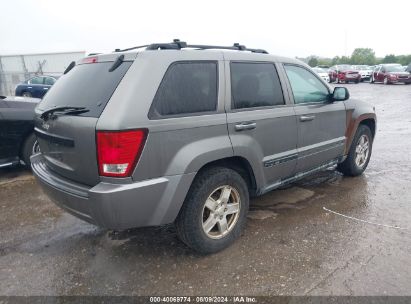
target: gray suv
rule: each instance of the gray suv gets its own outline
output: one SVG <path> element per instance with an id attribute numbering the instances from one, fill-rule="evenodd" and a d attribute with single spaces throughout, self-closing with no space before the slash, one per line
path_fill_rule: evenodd
<path id="1" fill-rule="evenodd" d="M 31 157 L 33 172 L 46 192 L 57 204 L 68 212 L 88 222 L 104 227 L 117 230 L 174 223 L 181 240 L 195 250 L 204 253 L 213 253 L 225 248 L 238 237 L 245 225 L 250 196 L 259 196 L 290 182 L 335 165 L 343 174 L 353 176 L 361 174 L 368 165 L 376 129 L 376 117 L 373 107 L 365 103 L 349 99 L 347 88 L 337 87 L 333 90 L 305 64 L 297 60 L 270 55 L 263 50 L 247 48 L 238 44 L 229 47 L 198 45 L 190 45 L 176 40 L 171 43 L 163 43 L 116 51 L 110 54 L 93 55 L 71 64 L 36 109 L 35 129 L 41 152 Z"/>

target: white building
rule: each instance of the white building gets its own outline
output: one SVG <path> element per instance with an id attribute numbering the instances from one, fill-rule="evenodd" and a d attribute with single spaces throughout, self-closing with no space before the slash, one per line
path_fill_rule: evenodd
<path id="1" fill-rule="evenodd" d="M 85 57 L 85 51 L 79 51 L 77 52 L 45 53 L 41 54 L 8 55 L 0 55 L 0 95 L 14 95 L 14 91 L 17 84 L 35 75 L 51 75 L 57 76 L 62 74 L 68 65 L 72 62 Z"/>

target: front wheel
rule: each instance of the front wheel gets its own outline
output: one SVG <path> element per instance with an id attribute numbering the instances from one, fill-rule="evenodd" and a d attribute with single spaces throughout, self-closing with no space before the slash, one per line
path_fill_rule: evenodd
<path id="1" fill-rule="evenodd" d="M 21 157 L 24 162 L 26 167 L 29 168 L 31 167 L 30 156 L 40 152 L 40 150 L 39 145 L 36 137 L 34 134 L 30 134 L 25 141 L 22 148 Z"/>
<path id="2" fill-rule="evenodd" d="M 355 135 L 348 154 L 346 159 L 341 163 L 337 166 L 337 170 L 347 176 L 357 176 L 362 174 L 367 167 L 371 156 L 373 139 L 371 131 L 369 127 L 364 125 L 359 125 L 359 126 Z"/>
<path id="3" fill-rule="evenodd" d="M 175 223 L 179 238 L 187 245 L 194 250 L 203 254 L 215 253 L 227 247 L 238 238 L 245 225 L 249 204 L 249 194 L 247 185 L 243 178 L 236 171 L 222 167 L 214 167 L 200 173 L 195 179 L 191 187 Z"/>
<path id="4" fill-rule="evenodd" d="M 385 85 L 391 84 L 390 83 L 387 77 L 385 77 L 383 82 L 384 84 Z"/>

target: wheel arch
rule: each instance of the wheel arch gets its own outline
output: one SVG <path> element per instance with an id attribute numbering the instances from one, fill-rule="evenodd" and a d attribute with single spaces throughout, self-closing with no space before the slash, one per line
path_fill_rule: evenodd
<path id="1" fill-rule="evenodd" d="M 207 170 L 213 167 L 220 167 L 218 166 L 229 168 L 235 171 L 241 175 L 246 182 L 251 196 L 256 196 L 257 184 L 253 168 L 248 160 L 240 156 L 231 156 L 233 157 L 228 157 L 208 162 L 202 166 L 199 170 L 196 175 L 205 170 Z"/>
<path id="2" fill-rule="evenodd" d="M 375 113 L 366 113 L 359 115 L 355 118 L 352 112 L 349 112 L 347 116 L 347 127 L 345 137 L 346 135 L 346 142 L 345 153 L 343 154 L 347 155 L 350 149 L 353 140 L 359 126 L 360 125 L 364 125 L 370 128 L 373 138 L 375 137 L 376 133 L 376 117 Z"/>
<path id="3" fill-rule="evenodd" d="M 368 118 L 363 120 L 358 124 L 363 125 L 364 125 L 370 128 L 373 138 L 375 137 L 376 131 L 376 124 L 375 120 L 371 118 Z"/>

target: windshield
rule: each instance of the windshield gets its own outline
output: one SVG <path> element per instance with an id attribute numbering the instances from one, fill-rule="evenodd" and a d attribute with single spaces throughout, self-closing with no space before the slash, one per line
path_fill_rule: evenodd
<path id="1" fill-rule="evenodd" d="M 39 109 L 44 111 L 56 107 L 66 106 L 71 107 L 84 107 L 90 111 L 79 114 L 82 116 L 95 117 L 99 117 L 123 77 L 133 62 L 123 62 L 118 68 L 111 72 L 108 71 L 114 62 L 104 62 L 102 63 L 82 64 L 74 67 L 71 71 L 66 74 L 61 76 L 57 82 L 51 88 L 39 105 Z"/>
<path id="2" fill-rule="evenodd" d="M 353 70 L 353 67 L 350 65 L 340 65 L 336 67 L 338 68 L 336 69 L 341 70 Z"/>
<path id="3" fill-rule="evenodd" d="M 386 71 L 389 72 L 403 72 L 402 66 L 398 65 L 388 65 L 390 66 L 385 66 Z"/>

